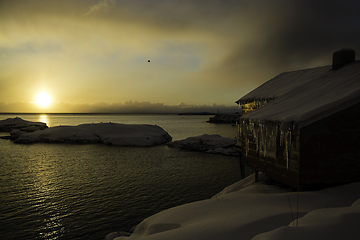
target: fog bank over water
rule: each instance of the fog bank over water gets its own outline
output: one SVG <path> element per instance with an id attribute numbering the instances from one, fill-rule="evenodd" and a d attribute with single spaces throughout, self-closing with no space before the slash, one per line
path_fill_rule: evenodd
<path id="1" fill-rule="evenodd" d="M 163 103 L 153 103 L 145 101 L 144 102 L 134 101 L 127 101 L 123 103 L 114 103 L 110 104 L 101 102 L 90 104 L 79 104 L 59 102 L 53 103 L 47 107 L 41 107 L 33 103 L 23 102 L 14 102 L 8 103 L 0 102 L 0 112 L 5 113 L 19 113 L 21 112 L 26 113 L 30 112 L 47 113 L 182 113 L 191 112 L 232 113 L 240 111 L 239 107 L 235 104 L 231 106 L 219 104 L 199 105 L 194 105 L 181 102 L 181 103 L 174 105 L 167 105 Z"/>

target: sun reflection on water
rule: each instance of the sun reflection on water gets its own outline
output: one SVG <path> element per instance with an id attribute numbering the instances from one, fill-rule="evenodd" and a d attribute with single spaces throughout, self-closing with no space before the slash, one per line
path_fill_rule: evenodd
<path id="1" fill-rule="evenodd" d="M 55 180 L 59 177 L 57 172 L 56 165 L 48 159 L 48 154 L 45 152 L 41 152 L 34 158 L 29 170 L 33 173 L 33 189 L 29 195 L 29 199 L 32 199 L 33 207 L 40 213 L 39 220 L 40 225 L 38 229 L 38 236 L 42 239 L 54 240 L 60 238 L 65 232 L 65 228 L 62 223 L 63 219 L 66 215 L 67 209 L 66 204 L 62 201 L 61 192 L 57 183 Z"/>
<path id="2" fill-rule="evenodd" d="M 47 116 L 48 115 L 43 114 L 41 116 L 40 114 L 38 121 L 41 122 L 48 124 L 46 125 L 49 126 L 49 120 Z"/>

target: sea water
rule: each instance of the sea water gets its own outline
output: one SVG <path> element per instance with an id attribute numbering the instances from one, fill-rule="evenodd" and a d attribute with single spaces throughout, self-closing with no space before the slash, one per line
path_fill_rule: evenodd
<path id="1" fill-rule="evenodd" d="M 189 152 L 170 148 L 165 145 L 150 147 L 120 147 L 97 144 L 51 144 L 39 143 L 27 145 L 15 144 L 8 140 L 0 139 L 0 225 L 1 239 L 103 239 L 109 233 L 115 231 L 128 231 L 144 219 L 160 211 L 183 204 L 209 198 L 224 188 L 240 179 L 239 162 L 237 157 L 210 154 L 199 152 Z M 219 134 L 225 137 L 236 137 L 236 128 L 230 124 L 216 124 L 206 123 L 210 116 L 196 115 L 153 114 L 27 114 L 0 114 L 0 120 L 17 116 L 26 120 L 46 122 L 48 126 L 67 125 L 76 125 L 84 123 L 111 122 L 134 124 L 156 124 L 168 132 L 176 140 L 203 134 Z"/>

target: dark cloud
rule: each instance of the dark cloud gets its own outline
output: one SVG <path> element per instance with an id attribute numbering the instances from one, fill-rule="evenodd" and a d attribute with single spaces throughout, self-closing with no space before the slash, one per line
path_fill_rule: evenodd
<path id="1" fill-rule="evenodd" d="M 222 67 L 240 76 L 245 72 L 259 82 L 267 79 L 260 79 L 268 75 L 272 75 L 286 71 L 331 64 L 332 53 L 339 49 L 349 47 L 359 52 L 360 48 L 359 42 L 360 38 L 360 15 L 357 13 L 360 8 L 360 2 L 354 1 L 302 1 L 254 1 L 254 3 L 263 4 L 266 6 L 266 12 L 261 16 L 261 7 L 253 6 L 254 16 L 249 17 L 249 27 L 253 27 L 258 28 L 253 32 L 257 37 L 246 43 L 240 43 L 228 57 L 224 61 Z M 261 18 L 260 23 L 256 26 L 251 26 L 251 19 Z"/>
<path id="2" fill-rule="evenodd" d="M 0 1 L 0 54 L 4 55 L 0 64 L 0 84 L 6 89 L 1 92 L 0 101 L 28 101 L 28 85 L 44 85 L 56 92 L 57 98 L 72 104 L 86 102 L 82 107 L 91 110 L 97 107 L 111 110 L 126 107 L 110 103 L 134 99 L 143 103 L 148 100 L 151 106 L 139 105 L 138 109 L 164 109 L 174 103 L 183 101 L 194 105 L 212 102 L 232 104 L 244 94 L 278 74 L 283 72 L 331 64 L 333 52 L 342 48 L 353 48 L 356 52 L 360 52 L 360 13 L 360 2 L 353 0 L 210 0 L 204 1 L 182 0 L 83 0 L 71 1 L 55 0 L 49 1 L 43 0 L 19 1 Z M 9 71 L 9 65 L 21 66 L 21 71 Z M 153 102 L 163 102 L 164 106 L 158 106 Z M 26 84 L 18 84 L 17 81 L 30 81 Z M 106 105 L 89 104 L 101 101 Z M 23 69 L 27 67 L 32 70 L 30 74 Z M 151 57 L 151 65 L 145 62 Z M 49 79 L 48 83 L 37 79 Z M 33 87 L 30 94 L 36 94 Z"/>
<path id="3" fill-rule="evenodd" d="M 250 81 L 258 84 L 265 81 L 281 72 L 330 64 L 333 51 L 347 47 L 360 51 L 359 43 L 360 35 L 360 15 L 358 11 L 360 5 L 358 1 L 344 0 L 346 1 L 328 0 L 311 1 L 307 0 L 278 0 L 270 1 L 264 0 L 222 1 L 218 0 L 204 1 L 192 1 L 133 1 L 129 4 L 119 0 L 117 4 L 124 4 L 128 12 L 139 14 L 137 17 L 138 21 L 144 21 L 163 30 L 168 30 L 169 34 L 175 31 L 207 32 L 211 36 L 221 36 L 224 40 L 218 44 L 223 46 L 226 56 L 213 56 L 219 58 L 217 66 L 211 65 L 202 72 L 196 75 L 196 78 L 201 79 L 208 84 L 213 84 L 219 87 L 232 88 L 231 84 L 241 84 L 245 81 Z"/>
<path id="4" fill-rule="evenodd" d="M 286 62 L 292 62 L 298 59 L 303 62 L 312 58 L 324 57 L 329 55 L 339 48 L 347 47 L 358 48 L 360 20 L 360 16 L 355 8 L 359 10 L 360 4 L 348 4 L 356 2 L 352 1 L 301 1 L 296 10 L 292 13 L 290 18 L 283 20 L 287 23 L 280 29 L 267 41 L 267 49 L 271 49 L 270 53 L 280 59 L 280 64 L 286 65 Z"/>

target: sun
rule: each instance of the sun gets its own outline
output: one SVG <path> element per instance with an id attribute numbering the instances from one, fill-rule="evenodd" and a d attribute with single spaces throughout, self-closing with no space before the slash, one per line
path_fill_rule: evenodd
<path id="1" fill-rule="evenodd" d="M 36 97 L 36 104 L 39 104 L 37 105 L 45 107 L 51 104 L 51 99 L 50 95 L 45 92 L 43 92 L 39 93 Z"/>

